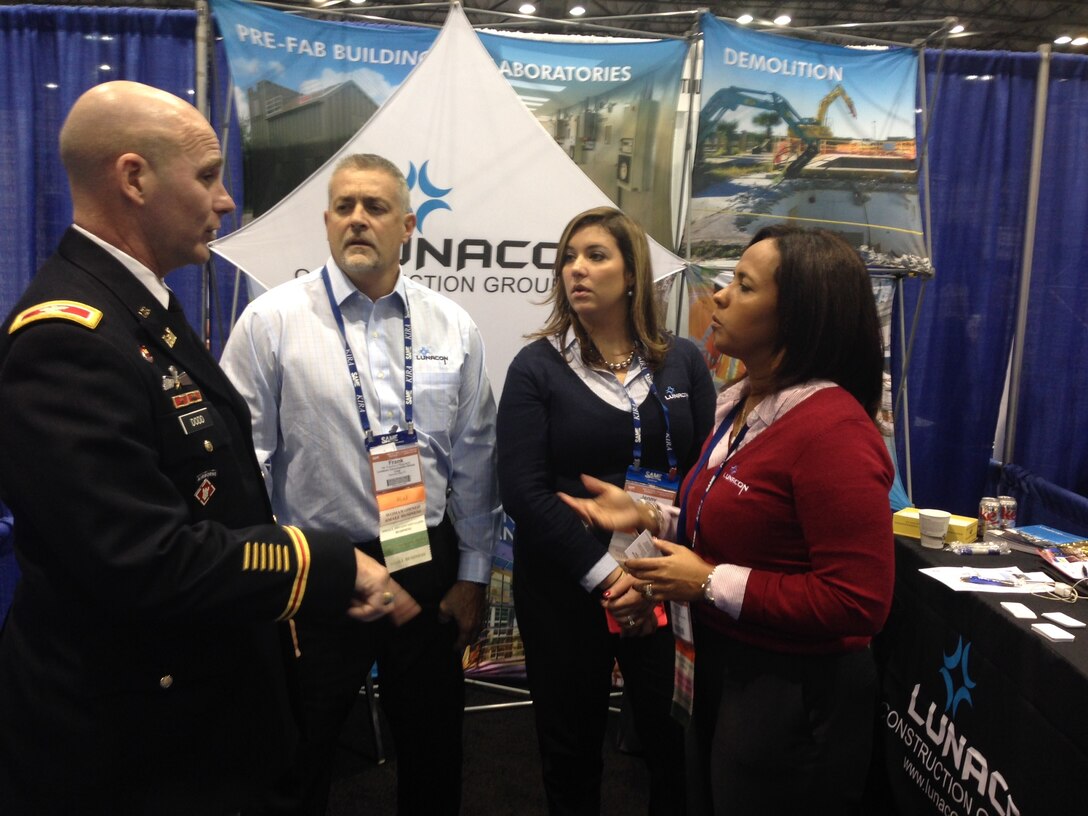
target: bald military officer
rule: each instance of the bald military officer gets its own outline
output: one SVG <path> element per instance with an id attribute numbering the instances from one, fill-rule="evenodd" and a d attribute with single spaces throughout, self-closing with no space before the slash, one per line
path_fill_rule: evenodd
<path id="1" fill-rule="evenodd" d="M 294 654 L 285 620 L 409 617 L 385 569 L 340 537 L 275 525 L 250 438 L 250 416 L 245 404 L 195 335 L 163 280 L 172 269 L 209 259 L 207 244 L 234 205 L 221 180 L 222 157 L 214 131 L 190 104 L 165 92 L 132 82 L 111 82 L 88 90 L 74 105 L 60 133 L 61 155 L 71 186 L 74 222 L 0 330 L 0 497 L 14 511 L 15 545 L 22 576 L 0 643 L 0 808 L 6 814 L 222 814 L 254 811 L 266 805 L 264 792 L 291 762 L 297 733 L 291 677 Z"/>

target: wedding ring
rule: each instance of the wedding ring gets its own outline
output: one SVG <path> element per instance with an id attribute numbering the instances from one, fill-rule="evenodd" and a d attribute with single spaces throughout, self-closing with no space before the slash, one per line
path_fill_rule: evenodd
<path id="1" fill-rule="evenodd" d="M 382 593 L 381 598 L 383 605 L 389 605 L 393 603 L 395 596 L 393 592 L 386 591 Z"/>
<path id="2" fill-rule="evenodd" d="M 653 591 L 653 587 L 652 583 L 646 583 L 642 589 L 642 593 L 647 600 L 652 601 L 654 600 Z"/>

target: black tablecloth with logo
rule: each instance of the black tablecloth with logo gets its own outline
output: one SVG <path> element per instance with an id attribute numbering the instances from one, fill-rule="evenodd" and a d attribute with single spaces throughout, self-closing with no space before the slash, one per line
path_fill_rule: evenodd
<path id="1" fill-rule="evenodd" d="M 875 799 L 890 801 L 901 816 L 944 814 L 979 816 L 1078 813 L 1086 809 L 1079 785 L 1088 779 L 1088 629 L 1070 629 L 1077 639 L 1067 643 L 1051 642 L 1031 629 L 1032 620 L 1017 620 L 1000 606 L 1001 601 L 1019 600 L 1037 614 L 1060 611 L 1088 623 L 1088 599 L 1069 604 L 1032 596 L 953 591 L 918 569 L 938 566 L 1019 567 L 1025 571 L 1046 571 L 1035 555 L 967 556 L 921 548 L 916 540 L 901 538 L 896 541 L 897 569 L 894 606 L 886 629 L 873 643 L 882 675 L 882 694 L 874 763 Z"/>

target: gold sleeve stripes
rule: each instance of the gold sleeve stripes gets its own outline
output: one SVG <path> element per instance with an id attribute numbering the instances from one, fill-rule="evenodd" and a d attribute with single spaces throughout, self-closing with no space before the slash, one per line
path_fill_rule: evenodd
<path id="1" fill-rule="evenodd" d="M 291 568 L 291 562 L 289 550 L 290 545 L 265 542 L 253 542 L 247 541 L 244 546 L 242 571 L 281 572 L 288 572 Z"/>
<path id="2" fill-rule="evenodd" d="M 290 538 L 295 550 L 296 560 L 296 572 L 287 605 L 283 613 L 279 616 L 278 620 L 290 619 L 298 612 L 305 594 L 311 561 L 311 556 L 308 543 L 302 531 L 293 526 L 285 526 L 284 529 Z"/>
<path id="3" fill-rule="evenodd" d="M 306 591 L 310 562 L 310 549 L 304 534 L 298 528 L 286 525 L 284 529 L 290 540 L 289 544 L 254 541 L 248 541 L 244 543 L 242 571 L 289 573 L 294 570 L 295 574 L 286 608 L 276 620 L 285 620 L 295 616 L 301 604 Z M 295 556 L 293 561 L 291 556 L 293 548 Z"/>

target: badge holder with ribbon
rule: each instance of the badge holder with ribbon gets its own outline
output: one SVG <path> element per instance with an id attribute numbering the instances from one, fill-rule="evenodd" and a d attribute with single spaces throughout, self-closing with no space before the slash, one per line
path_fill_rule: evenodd
<path id="1" fill-rule="evenodd" d="M 674 687 L 671 715 L 685 726 L 690 719 L 693 703 L 695 650 L 690 606 L 689 602 L 671 601 L 670 606 L 673 630 L 675 636 Z M 737 450 L 749 427 L 744 423 L 730 443 L 726 456 L 708 482 L 697 508 L 693 536 L 689 547 L 694 548 L 698 537 L 701 514 L 704 502 L 711 489 L 723 471 L 726 464 Z M 707 467 L 710 457 L 732 425 L 743 404 L 741 399 L 722 421 L 691 473 L 697 474 Z M 691 481 L 679 500 L 680 512 L 677 529 L 677 539 L 686 544 L 687 503 L 690 497 Z"/>
<path id="2" fill-rule="evenodd" d="M 425 489 L 417 435 L 413 423 L 413 402 L 412 398 L 413 368 L 411 319 L 407 301 L 403 320 L 405 372 L 404 416 L 407 428 L 376 435 L 371 429 L 356 361 L 347 339 L 342 313 L 334 297 L 327 268 L 322 268 L 322 274 L 331 309 L 342 337 L 347 365 L 354 389 L 357 408 L 369 458 L 379 514 L 379 537 L 386 568 L 392 573 L 402 569 L 431 561 L 432 557 L 426 523 Z"/>
<path id="3" fill-rule="evenodd" d="M 624 490 L 636 501 L 654 502 L 661 508 L 672 507 L 678 494 L 679 482 L 677 458 L 671 439 L 669 413 L 667 405 L 660 397 L 649 369 L 643 368 L 639 375 L 649 377 L 649 393 L 656 399 L 662 409 L 665 425 L 665 442 L 669 470 L 665 472 L 642 467 L 642 426 L 639 408 L 628 391 L 634 431 L 633 462 L 627 469 Z M 629 551 L 636 536 L 626 532 L 618 531 L 613 533 L 609 546 L 609 551 L 617 561 L 622 563 L 627 557 L 640 557 Z M 653 608 L 658 627 L 668 624 L 663 602 L 657 603 Z M 613 616 L 606 610 L 607 623 L 610 632 L 618 633 L 623 630 Z M 649 555 L 660 554 L 654 549 Z"/>

